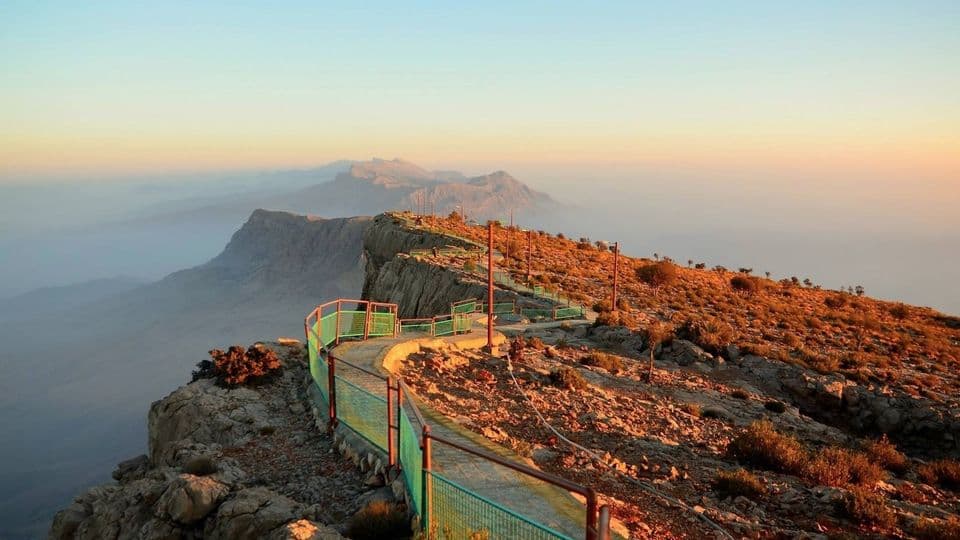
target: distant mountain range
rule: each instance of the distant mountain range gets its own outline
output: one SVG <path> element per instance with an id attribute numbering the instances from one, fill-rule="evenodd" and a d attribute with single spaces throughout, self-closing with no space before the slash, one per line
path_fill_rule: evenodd
<path id="1" fill-rule="evenodd" d="M 412 210 L 448 214 L 453 211 L 466 212 L 468 218 L 480 220 L 493 219 L 507 219 L 512 211 L 527 218 L 545 215 L 559 209 L 560 205 L 547 194 L 533 190 L 504 171 L 469 178 L 457 171 L 429 171 L 413 163 L 399 159 L 375 159 L 366 162 L 340 163 L 347 168 L 332 179 L 297 189 L 271 193 L 265 191 L 209 201 L 204 206 L 149 215 L 137 220 L 164 221 L 172 219 L 204 220 L 241 219 L 255 208 L 264 208 L 331 217 L 373 215 L 390 210 Z"/>

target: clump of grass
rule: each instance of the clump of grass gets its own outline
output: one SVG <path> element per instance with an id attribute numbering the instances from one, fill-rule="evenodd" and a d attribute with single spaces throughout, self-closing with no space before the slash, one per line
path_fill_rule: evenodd
<path id="1" fill-rule="evenodd" d="M 753 499 L 763 496 L 766 492 L 766 488 L 762 482 L 753 474 L 741 468 L 735 471 L 719 471 L 714 481 L 713 486 L 714 490 L 726 496 L 734 497 L 743 496 Z"/>
<path id="2" fill-rule="evenodd" d="M 795 473 L 801 472 L 808 453 L 801 443 L 794 437 L 777 432 L 772 423 L 768 421 L 762 420 L 754 422 L 744 431 L 729 443 L 728 452 L 735 458 L 743 462 L 756 466 L 782 472 Z"/>
<path id="3" fill-rule="evenodd" d="M 736 389 L 731 392 L 731 396 L 737 399 L 745 400 L 749 399 L 749 394 L 745 391 L 741 389 Z"/>
<path id="4" fill-rule="evenodd" d="M 702 409 L 700 404 L 691 402 L 689 403 L 685 403 L 681 406 L 681 410 L 697 418 L 701 417 L 702 413 Z"/>
<path id="5" fill-rule="evenodd" d="M 945 488 L 956 491 L 960 491 L 960 462 L 952 459 L 943 459 L 924 464 L 919 467 L 917 472 L 921 480 L 925 483 L 932 486 L 938 485 Z"/>
<path id="6" fill-rule="evenodd" d="M 960 519 L 955 516 L 950 516 L 944 520 L 933 519 L 925 517 L 921 517 L 912 528 L 912 534 L 919 540 L 960 540 Z"/>
<path id="7" fill-rule="evenodd" d="M 348 525 L 347 536 L 355 540 L 394 539 L 409 538 L 411 534 L 410 525 L 405 513 L 401 511 L 395 504 L 384 501 L 373 501 L 353 515 Z"/>
<path id="8" fill-rule="evenodd" d="M 540 351 L 546 348 L 544 343 L 541 338 L 537 337 L 530 337 L 526 342 L 526 347 L 539 351 Z"/>
<path id="9" fill-rule="evenodd" d="M 885 529 L 896 525 L 896 515 L 887 505 L 883 497 L 864 488 L 853 488 L 841 499 L 840 509 L 847 517 L 859 524 L 879 527 Z"/>
<path id="10" fill-rule="evenodd" d="M 185 473 L 197 476 L 206 476 L 214 474 L 218 472 L 218 467 L 212 456 L 207 455 L 195 456 L 189 460 L 181 467 L 181 471 Z"/>
<path id="11" fill-rule="evenodd" d="M 786 404 L 776 400 L 772 400 L 768 401 L 764 404 L 764 408 L 769 411 L 779 414 L 785 413 L 786 409 Z"/>
<path id="12" fill-rule="evenodd" d="M 883 468 L 877 463 L 871 461 L 866 454 L 837 447 L 828 447 L 819 452 L 813 460 L 805 467 L 804 476 L 809 480 L 821 485 L 844 487 L 851 483 L 869 487 L 874 485 L 885 477 Z"/>
<path id="13" fill-rule="evenodd" d="M 589 354 L 581 359 L 581 363 L 591 366 L 599 367 L 613 374 L 618 373 L 624 369 L 620 357 L 615 355 L 598 351 L 593 351 Z"/>
<path id="14" fill-rule="evenodd" d="M 568 367 L 561 367 L 551 372 L 550 377 L 551 382 L 556 386 L 566 389 L 577 390 L 585 390 L 588 386 L 586 381 L 580 373 L 575 369 Z"/>
<path id="15" fill-rule="evenodd" d="M 894 444 L 890 442 L 885 434 L 879 439 L 866 442 L 863 446 L 863 450 L 872 460 L 888 470 L 897 473 L 905 471 L 907 467 L 908 461 L 906 456 L 898 450 Z"/>

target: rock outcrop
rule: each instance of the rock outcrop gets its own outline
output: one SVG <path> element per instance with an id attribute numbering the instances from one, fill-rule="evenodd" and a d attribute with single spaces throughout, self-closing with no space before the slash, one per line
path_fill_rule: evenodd
<path id="1" fill-rule="evenodd" d="M 277 346 L 284 362 L 283 374 L 263 387 L 226 389 L 216 386 L 213 379 L 204 379 L 185 385 L 152 405 L 149 414 L 149 454 L 121 462 L 113 474 L 116 483 L 93 487 L 75 499 L 71 505 L 57 513 L 48 534 L 51 539 L 171 539 L 176 538 L 338 540 L 346 519 L 361 506 L 367 489 L 359 472 L 343 465 L 327 435 L 313 431 L 312 420 L 304 413 L 308 376 L 300 351 Z"/>

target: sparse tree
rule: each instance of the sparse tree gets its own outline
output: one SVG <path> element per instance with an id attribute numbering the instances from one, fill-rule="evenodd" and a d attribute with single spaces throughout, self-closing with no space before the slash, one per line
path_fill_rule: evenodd
<path id="1" fill-rule="evenodd" d="M 693 260 L 689 259 L 688 258 L 687 264 L 688 268 L 692 267 L 693 265 Z"/>
<path id="2" fill-rule="evenodd" d="M 748 274 L 746 275 L 752 274 L 753 270 L 752 268 L 747 268 L 741 267 L 737 270 L 741 273 Z"/>
<path id="3" fill-rule="evenodd" d="M 806 287 L 810 287 L 812 286 L 812 282 L 809 278 L 805 278 L 803 281 L 803 283 Z"/>
<path id="4" fill-rule="evenodd" d="M 767 271 L 765 271 L 765 277 L 768 279 L 772 278 L 771 277 L 771 272 Z"/>
<path id="5" fill-rule="evenodd" d="M 659 321 L 655 321 L 645 329 L 645 336 L 649 352 L 649 360 L 647 382 L 652 383 L 653 379 L 653 375 L 655 352 L 656 348 L 668 338 L 671 332 L 669 327 L 665 324 Z"/>
<path id="6" fill-rule="evenodd" d="M 865 294 L 865 290 L 863 286 L 858 284 L 855 288 L 855 292 L 857 296 L 862 296 Z"/>
<path id="7" fill-rule="evenodd" d="M 654 253 L 654 259 L 658 261 L 659 261 L 660 257 L 659 253 Z"/>

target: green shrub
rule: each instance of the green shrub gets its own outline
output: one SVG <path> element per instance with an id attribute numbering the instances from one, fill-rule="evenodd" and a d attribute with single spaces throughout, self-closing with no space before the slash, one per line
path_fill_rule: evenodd
<path id="1" fill-rule="evenodd" d="M 801 443 L 792 436 L 780 434 L 769 421 L 762 420 L 754 422 L 729 443 L 728 452 L 735 458 L 743 462 L 756 466 L 782 472 L 795 473 L 801 472 L 807 457 L 807 452 Z"/>
<path id="2" fill-rule="evenodd" d="M 753 474 L 741 468 L 735 471 L 720 471 L 714 481 L 713 486 L 714 490 L 726 496 L 734 497 L 743 496 L 753 499 L 763 496 L 766 492 L 764 484 Z"/>
<path id="3" fill-rule="evenodd" d="M 402 539 L 409 538 L 411 534 L 410 524 L 405 512 L 400 511 L 394 503 L 383 501 L 373 501 L 352 516 L 349 522 L 346 536 L 355 540 L 396 539 Z"/>
<path id="4" fill-rule="evenodd" d="M 624 369 L 620 357 L 599 351 L 594 351 L 580 360 L 582 364 L 601 368 L 613 374 L 618 373 Z"/>
<path id="5" fill-rule="evenodd" d="M 551 372 L 550 377 L 552 383 L 556 386 L 566 389 L 579 390 L 583 390 L 587 388 L 587 383 L 581 374 L 575 369 L 565 366 Z"/>

